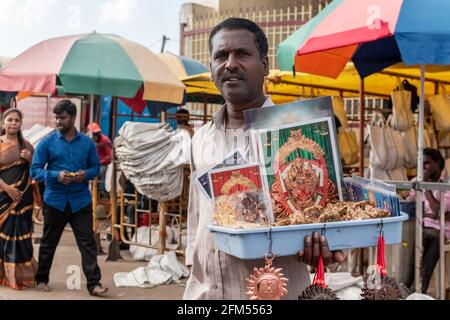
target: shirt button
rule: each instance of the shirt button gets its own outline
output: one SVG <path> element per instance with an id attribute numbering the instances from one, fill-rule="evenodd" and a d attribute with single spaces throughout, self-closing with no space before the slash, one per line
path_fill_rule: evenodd
<path id="1" fill-rule="evenodd" d="M 213 290 L 217 290 L 218 289 L 218 285 L 216 284 L 212 284 L 211 287 Z"/>

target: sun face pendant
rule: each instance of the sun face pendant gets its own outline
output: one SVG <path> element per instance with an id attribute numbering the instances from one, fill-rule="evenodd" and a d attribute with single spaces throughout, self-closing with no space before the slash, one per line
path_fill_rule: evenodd
<path id="1" fill-rule="evenodd" d="M 272 261 L 274 257 L 270 259 L 265 257 L 266 265 L 262 268 L 254 268 L 253 273 L 250 277 L 250 279 L 246 279 L 247 285 L 247 290 L 246 294 L 249 296 L 250 300 L 278 300 L 287 295 L 287 283 L 289 280 L 285 278 L 281 268 L 276 268 L 272 267 Z"/>

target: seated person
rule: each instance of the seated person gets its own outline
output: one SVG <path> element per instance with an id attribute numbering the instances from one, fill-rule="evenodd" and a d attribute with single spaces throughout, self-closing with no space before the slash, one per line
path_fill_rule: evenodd
<path id="1" fill-rule="evenodd" d="M 439 191 L 426 190 L 423 194 L 423 249 L 422 272 L 422 293 L 426 294 L 433 271 L 439 259 L 439 234 L 440 224 L 439 220 L 440 208 L 440 195 Z M 445 161 L 439 150 L 429 148 L 425 148 L 423 152 L 423 170 L 424 168 L 423 179 L 424 182 L 434 182 L 449 183 L 449 180 L 445 173 Z M 446 238 L 450 239 L 450 220 L 448 215 L 450 211 L 450 190 L 445 193 L 445 211 L 446 215 L 445 232 Z M 412 285 L 414 280 L 414 272 L 405 284 L 409 289 Z M 411 190 L 409 200 L 415 199 L 416 194 L 416 190 Z M 414 177 L 413 181 L 417 180 Z"/>

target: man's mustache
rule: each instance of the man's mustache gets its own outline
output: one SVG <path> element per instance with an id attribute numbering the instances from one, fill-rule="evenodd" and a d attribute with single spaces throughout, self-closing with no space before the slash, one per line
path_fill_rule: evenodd
<path id="1" fill-rule="evenodd" d="M 239 72 L 234 72 L 224 71 L 224 72 L 220 78 L 221 82 L 224 82 L 232 78 L 236 78 L 240 80 L 246 80 L 246 76 Z"/>

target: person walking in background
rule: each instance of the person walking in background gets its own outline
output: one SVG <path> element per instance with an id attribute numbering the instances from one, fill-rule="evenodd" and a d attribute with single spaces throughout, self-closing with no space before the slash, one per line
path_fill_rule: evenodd
<path id="1" fill-rule="evenodd" d="M 76 107 L 70 100 L 62 100 L 52 109 L 56 119 L 57 131 L 51 134 L 39 143 L 33 158 L 31 173 L 32 177 L 39 181 L 45 181 L 46 185 L 44 196 L 44 227 L 39 252 L 38 269 L 36 275 L 37 291 L 49 291 L 48 283 L 50 271 L 55 251 L 65 227 L 68 222 L 71 226 L 79 249 L 81 253 L 83 270 L 87 280 L 87 289 L 91 295 L 103 295 L 108 290 L 100 285 L 101 273 L 97 261 L 97 248 L 93 231 L 92 200 L 88 185 L 88 181 L 93 179 L 98 175 L 100 164 L 95 144 L 90 138 L 78 132 L 74 126 L 76 117 Z"/>
<path id="2" fill-rule="evenodd" d="M 29 173 L 29 168 L 34 150 L 31 144 L 23 139 L 21 128 L 23 114 L 17 109 L 8 109 L 3 116 L 2 129 L 0 139 L 0 284 L 18 290 L 27 287 L 34 287 L 35 283 L 34 275 L 37 265 L 33 257 L 33 246 L 32 242 L 33 222 L 32 218 L 33 206 L 33 198 L 31 180 Z"/>
<path id="3" fill-rule="evenodd" d="M 92 134 L 93 141 L 95 142 L 100 161 L 100 172 L 99 177 L 100 181 L 99 186 L 99 190 L 102 196 L 106 193 L 104 180 L 108 165 L 112 162 L 112 144 L 110 139 L 105 135 L 101 132 L 101 128 L 98 124 L 94 122 L 94 123 L 88 125 L 88 129 Z"/>

